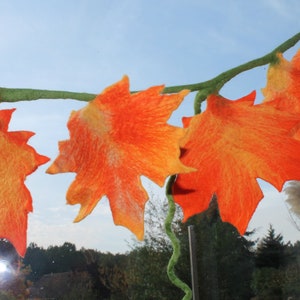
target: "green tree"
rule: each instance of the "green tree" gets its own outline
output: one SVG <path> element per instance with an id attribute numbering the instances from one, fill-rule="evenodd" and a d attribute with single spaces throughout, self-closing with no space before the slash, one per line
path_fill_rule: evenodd
<path id="1" fill-rule="evenodd" d="M 283 236 L 280 234 L 276 234 L 274 229 L 272 225 L 270 225 L 267 235 L 259 242 L 256 252 L 255 259 L 255 264 L 257 268 L 273 268 L 277 269 L 284 265 L 287 261 L 287 256 L 286 258 L 285 252 L 287 245 L 283 241 Z"/>
<path id="2" fill-rule="evenodd" d="M 101 283 L 110 291 L 110 300 L 127 299 L 127 293 L 128 287 L 126 279 L 125 272 L 127 264 L 127 256 L 122 254 L 115 254 L 107 253 L 104 255 L 99 256 L 98 267 L 100 279 Z"/>
<path id="3" fill-rule="evenodd" d="M 235 299 L 250 299 L 252 295 L 251 285 L 252 273 L 254 269 L 254 255 L 253 250 L 254 242 L 248 239 L 252 233 L 247 233 L 248 237 L 240 235 L 234 226 L 228 223 L 222 222 L 219 213 L 217 200 L 214 196 L 209 207 L 206 211 L 191 218 L 183 227 L 181 236 L 186 240 L 182 243 L 183 247 L 188 247 L 187 229 L 189 225 L 193 225 L 196 237 L 197 247 L 197 264 L 199 283 L 199 294 L 200 299 L 220 299 L 224 300 Z M 188 254 L 188 248 L 183 251 Z"/>
<path id="4" fill-rule="evenodd" d="M 126 271 L 126 275 L 128 286 L 128 293 L 129 299 L 143 299 L 148 300 L 163 299 L 167 300 L 170 299 L 182 299 L 181 295 L 178 294 L 178 290 L 172 285 L 167 276 L 167 266 L 171 253 L 167 249 L 163 251 L 158 251 L 146 245 L 138 247 L 131 252 L 128 257 L 128 266 Z"/>
<path id="5" fill-rule="evenodd" d="M 29 245 L 24 260 L 24 264 L 31 267 L 32 271 L 28 278 L 35 282 L 34 284 L 38 285 L 43 281 L 43 297 L 54 297 L 54 295 L 61 297 L 63 294 L 64 299 L 71 299 L 75 295 L 86 295 L 79 298 L 81 299 L 126 299 L 127 291 L 127 284 L 125 276 L 126 260 L 126 255 L 106 253 L 102 253 L 95 250 L 82 248 L 78 252 L 75 245 L 66 241 L 62 246 L 50 246 L 46 249 L 41 248 L 33 243 Z M 70 280 L 68 287 L 60 285 L 56 282 L 58 278 L 66 274 Z M 60 290 L 53 291 L 53 286 Z M 82 284 L 77 283 L 82 280 Z"/>
<path id="6" fill-rule="evenodd" d="M 32 271 L 29 277 L 30 280 L 35 281 L 39 279 L 43 275 L 51 273 L 57 273 L 69 271 L 76 270 L 83 268 L 84 262 L 84 258 L 81 252 L 76 250 L 76 246 L 73 244 L 66 241 L 63 245 L 59 246 L 49 246 L 46 250 L 38 246 L 34 243 L 29 244 L 24 258 L 23 263 L 30 266 Z"/>
<path id="7" fill-rule="evenodd" d="M 34 243 L 30 243 L 27 249 L 25 256 L 23 260 L 24 265 L 29 266 L 30 266 L 31 270 L 31 272 L 27 277 L 28 280 L 34 281 L 38 280 L 42 276 L 47 273 L 48 273 L 49 265 L 49 261 L 45 250 Z"/>
<path id="8" fill-rule="evenodd" d="M 275 300 L 284 299 L 283 296 L 284 276 L 282 270 L 274 268 L 265 267 L 257 269 L 253 272 L 253 277 L 252 286 L 254 291 L 256 295 L 258 300 Z"/>
<path id="9" fill-rule="evenodd" d="M 54 273 L 65 272 L 71 270 L 75 270 L 81 267 L 84 261 L 84 258 L 81 252 L 76 250 L 76 246 L 73 244 L 66 241 L 63 245 L 59 246 L 52 246 L 48 247 L 46 252 L 48 263 L 48 273 Z"/>
<path id="10" fill-rule="evenodd" d="M 300 243 L 298 240 L 294 245 L 288 244 L 286 252 L 288 257 L 287 263 L 283 270 L 284 280 L 283 293 L 286 299 L 289 297 L 293 297 L 293 299 L 300 299 Z"/>
<path id="11" fill-rule="evenodd" d="M 129 299 L 143 299 L 147 300 L 162 299 L 181 299 L 182 294 L 171 283 L 167 275 L 167 265 L 171 255 L 172 255 L 172 248 L 164 229 L 164 220 L 168 209 L 167 204 L 163 199 L 151 197 L 153 198 L 147 204 L 145 223 L 145 237 L 143 242 L 138 242 L 134 241 L 132 244 L 132 251 L 128 254 L 128 258 L 126 272 L 126 280 L 128 284 L 128 293 Z M 175 223 L 173 228 L 178 232 L 179 228 Z M 189 278 L 189 270 L 187 275 Z"/>
<path id="12" fill-rule="evenodd" d="M 254 243 L 241 236 L 234 227 L 227 223 L 222 222 L 220 218 L 216 199 L 214 197 L 208 210 L 191 218 L 187 223 L 181 224 L 181 215 L 178 213 L 174 228 L 181 243 L 181 256 L 176 268 L 176 272 L 181 279 L 189 284 L 191 283 L 189 253 L 188 226 L 193 225 L 196 236 L 197 252 L 197 259 L 200 299 L 231 299 L 248 299 L 252 296 L 251 281 L 254 264 L 254 258 L 252 250 Z M 165 206 L 159 203 L 155 207 L 151 206 L 150 213 L 146 217 L 146 238 L 144 244 L 134 244 L 133 250 L 129 255 L 129 261 L 130 265 L 128 269 L 129 274 L 128 281 L 130 295 L 136 295 L 131 299 L 182 299 L 182 294 L 171 285 L 166 275 L 166 267 L 172 251 L 168 240 L 165 236 L 161 225 L 164 220 L 166 208 L 160 209 Z"/>
<path id="13" fill-rule="evenodd" d="M 289 245 L 284 243 L 282 234 L 276 234 L 275 230 L 271 224 L 270 226 L 267 235 L 261 239 L 261 240 L 258 244 L 255 255 L 255 263 L 256 269 L 253 275 L 253 279 L 252 286 L 255 293 L 259 299 L 271 300 L 280 299 L 284 296 L 284 288 L 286 284 L 285 268 L 291 259 L 291 254 L 289 250 Z"/>
<path id="14" fill-rule="evenodd" d="M 91 277 L 92 281 L 92 288 L 95 294 L 97 294 L 98 299 L 111 299 L 109 300 L 127 299 L 127 283 L 125 275 L 125 272 L 127 264 L 127 256 L 124 254 L 119 254 L 103 253 L 90 249 L 80 249 L 85 258 L 86 264 L 85 269 Z"/>

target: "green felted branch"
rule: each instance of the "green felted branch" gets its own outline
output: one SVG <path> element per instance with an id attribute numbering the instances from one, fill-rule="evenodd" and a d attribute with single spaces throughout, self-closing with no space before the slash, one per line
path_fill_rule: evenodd
<path id="1" fill-rule="evenodd" d="M 167 273 L 170 280 L 173 284 L 182 290 L 185 294 L 183 300 L 192 300 L 192 291 L 189 286 L 182 281 L 178 278 L 175 272 L 175 266 L 177 263 L 180 256 L 180 242 L 177 238 L 172 229 L 172 225 L 176 209 L 176 207 L 172 195 L 172 186 L 175 180 L 176 176 L 171 176 L 168 181 L 166 188 L 166 193 L 169 207 L 167 216 L 165 220 L 165 230 L 169 238 L 170 238 L 173 249 L 173 253 L 169 261 L 167 268 Z"/>

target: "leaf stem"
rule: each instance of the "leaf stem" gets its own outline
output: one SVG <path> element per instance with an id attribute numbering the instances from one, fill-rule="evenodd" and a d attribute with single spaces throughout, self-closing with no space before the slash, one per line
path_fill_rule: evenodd
<path id="1" fill-rule="evenodd" d="M 165 230 L 167 234 L 171 241 L 173 249 L 173 253 L 169 261 L 167 268 L 167 274 L 171 282 L 185 293 L 183 300 L 192 300 L 192 291 L 189 286 L 179 279 L 175 273 L 175 267 L 181 254 L 180 247 L 180 243 L 178 239 L 174 233 L 172 229 L 172 225 L 176 209 L 176 207 L 172 195 L 172 186 L 177 176 L 173 175 L 169 179 L 167 183 L 166 190 L 166 194 L 168 201 L 169 208 L 167 216 L 165 222 Z"/>
<path id="2" fill-rule="evenodd" d="M 267 54 L 259 58 L 250 61 L 228 70 L 209 80 L 202 82 L 193 84 L 183 85 L 177 86 L 167 87 L 162 91 L 165 93 L 175 93 L 185 89 L 192 91 L 199 91 L 195 99 L 194 106 L 195 115 L 196 114 L 200 113 L 200 105 L 207 97 L 210 94 L 219 92 L 222 87 L 229 81 L 241 73 L 251 69 L 271 63 L 276 63 L 278 60 L 277 53 L 283 53 L 295 45 L 300 39 L 300 33 L 298 33 L 292 37 L 281 44 L 273 50 Z"/>
<path id="3" fill-rule="evenodd" d="M 277 62 L 277 53 L 283 53 L 295 45 L 300 39 L 300 33 L 298 33 L 281 44 L 269 53 L 259 58 L 255 59 L 231 69 L 228 70 L 209 80 L 203 82 L 191 84 L 166 87 L 164 88 L 163 93 L 176 93 L 184 89 L 187 89 L 191 91 L 199 91 L 202 93 L 195 99 L 195 112 L 197 113 L 197 108 L 206 98 L 209 94 L 218 92 L 224 85 L 226 83 L 234 77 L 243 72 L 259 66 Z M 89 101 L 95 98 L 97 94 L 71 92 L 67 91 L 44 90 L 34 89 L 6 88 L 0 86 L 0 102 L 13 102 L 43 99 L 72 99 L 82 101 Z"/>
<path id="4" fill-rule="evenodd" d="M 220 90 L 224 85 L 227 82 L 237 75 L 245 71 L 261 66 L 271 63 L 275 63 L 278 59 L 277 57 L 277 53 L 283 53 L 295 45 L 300 39 L 300 32 L 291 38 L 287 40 L 281 44 L 269 53 L 259 58 L 255 59 L 243 64 L 228 70 L 209 80 L 203 82 L 192 84 L 173 86 L 167 87 L 162 91 L 165 93 L 175 93 L 180 91 L 184 89 L 187 89 L 191 91 L 197 91 L 205 89 L 213 90 L 215 89 Z"/>
<path id="5" fill-rule="evenodd" d="M 93 100 L 96 96 L 96 94 L 84 93 L 71 92 L 65 91 L 45 90 L 33 89 L 11 88 L 0 88 L 0 102 L 11 102 L 26 101 L 44 99 L 72 99 L 82 101 L 88 101 Z"/>

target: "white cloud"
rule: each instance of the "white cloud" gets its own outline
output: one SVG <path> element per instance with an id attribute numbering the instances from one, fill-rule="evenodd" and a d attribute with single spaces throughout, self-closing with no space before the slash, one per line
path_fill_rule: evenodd
<path id="1" fill-rule="evenodd" d="M 128 251 L 128 246 L 127 242 L 132 239 L 133 235 L 129 230 L 123 227 L 114 225 L 110 211 L 107 207 L 107 203 L 105 201 L 97 206 L 92 214 L 82 221 L 78 223 L 73 223 L 71 217 L 65 217 L 61 218 L 60 215 L 63 215 L 66 209 L 63 209 L 63 213 L 55 211 L 49 212 L 49 216 L 53 219 L 47 220 L 39 217 L 37 213 L 29 215 L 28 238 L 28 243 L 33 242 L 44 247 L 63 244 L 65 241 L 73 243 L 79 248 L 83 247 L 97 249 L 103 252 L 121 253 Z"/>

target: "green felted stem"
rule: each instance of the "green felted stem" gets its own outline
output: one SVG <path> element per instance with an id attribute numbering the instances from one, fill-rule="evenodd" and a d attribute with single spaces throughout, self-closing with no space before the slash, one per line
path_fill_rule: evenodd
<path id="1" fill-rule="evenodd" d="M 300 32 L 281 44 L 269 53 L 259 58 L 255 59 L 231 69 L 228 70 L 209 80 L 200 83 L 184 85 L 170 87 L 166 87 L 163 91 L 165 93 L 173 93 L 178 92 L 184 89 L 187 89 L 191 91 L 204 91 L 199 99 L 200 100 L 202 99 L 204 94 L 206 93 L 206 96 L 213 93 L 217 93 L 226 83 L 239 74 L 248 70 L 261 66 L 268 64 L 277 63 L 278 59 L 277 54 L 279 53 L 283 53 L 295 45 L 300 39 Z"/>
<path id="2" fill-rule="evenodd" d="M 204 101 L 209 94 L 216 93 L 220 91 L 220 90 L 226 83 L 239 74 L 250 69 L 272 63 L 278 62 L 277 53 L 283 53 L 295 45 L 300 39 L 300 33 L 298 33 L 280 45 L 268 54 L 226 71 L 211 79 L 203 82 L 192 84 L 172 86 L 164 88 L 163 93 L 176 93 L 182 90 L 187 89 L 191 91 L 201 91 L 201 94 L 196 97 L 194 106 L 195 110 L 195 114 L 199 113 L 199 107 L 202 101 Z M 0 102 L 14 102 L 27 100 L 50 99 L 71 99 L 83 101 L 89 101 L 95 98 L 96 94 L 70 92 L 66 91 L 39 90 L 31 89 L 0 88 Z"/>
<path id="3" fill-rule="evenodd" d="M 42 90 L 34 89 L 22 89 L 16 88 L 18 89 L 6 88 L 0 88 L 0 102 L 10 102 L 27 101 L 43 99 L 71 99 L 83 101 L 88 101 L 93 100 L 96 96 L 96 94 L 82 93 L 63 91 Z"/>
<path id="4" fill-rule="evenodd" d="M 166 194 L 168 201 L 169 208 L 167 216 L 165 222 L 165 230 L 167 234 L 171 241 L 173 249 L 173 253 L 169 261 L 167 268 L 167 273 L 170 280 L 173 284 L 182 290 L 185 294 L 183 300 L 192 300 L 192 291 L 189 286 L 179 279 L 175 273 L 175 266 L 177 263 L 180 256 L 180 243 L 172 229 L 172 225 L 176 209 L 176 207 L 172 195 L 172 186 L 176 177 L 175 175 L 169 178 L 166 189 Z"/>

